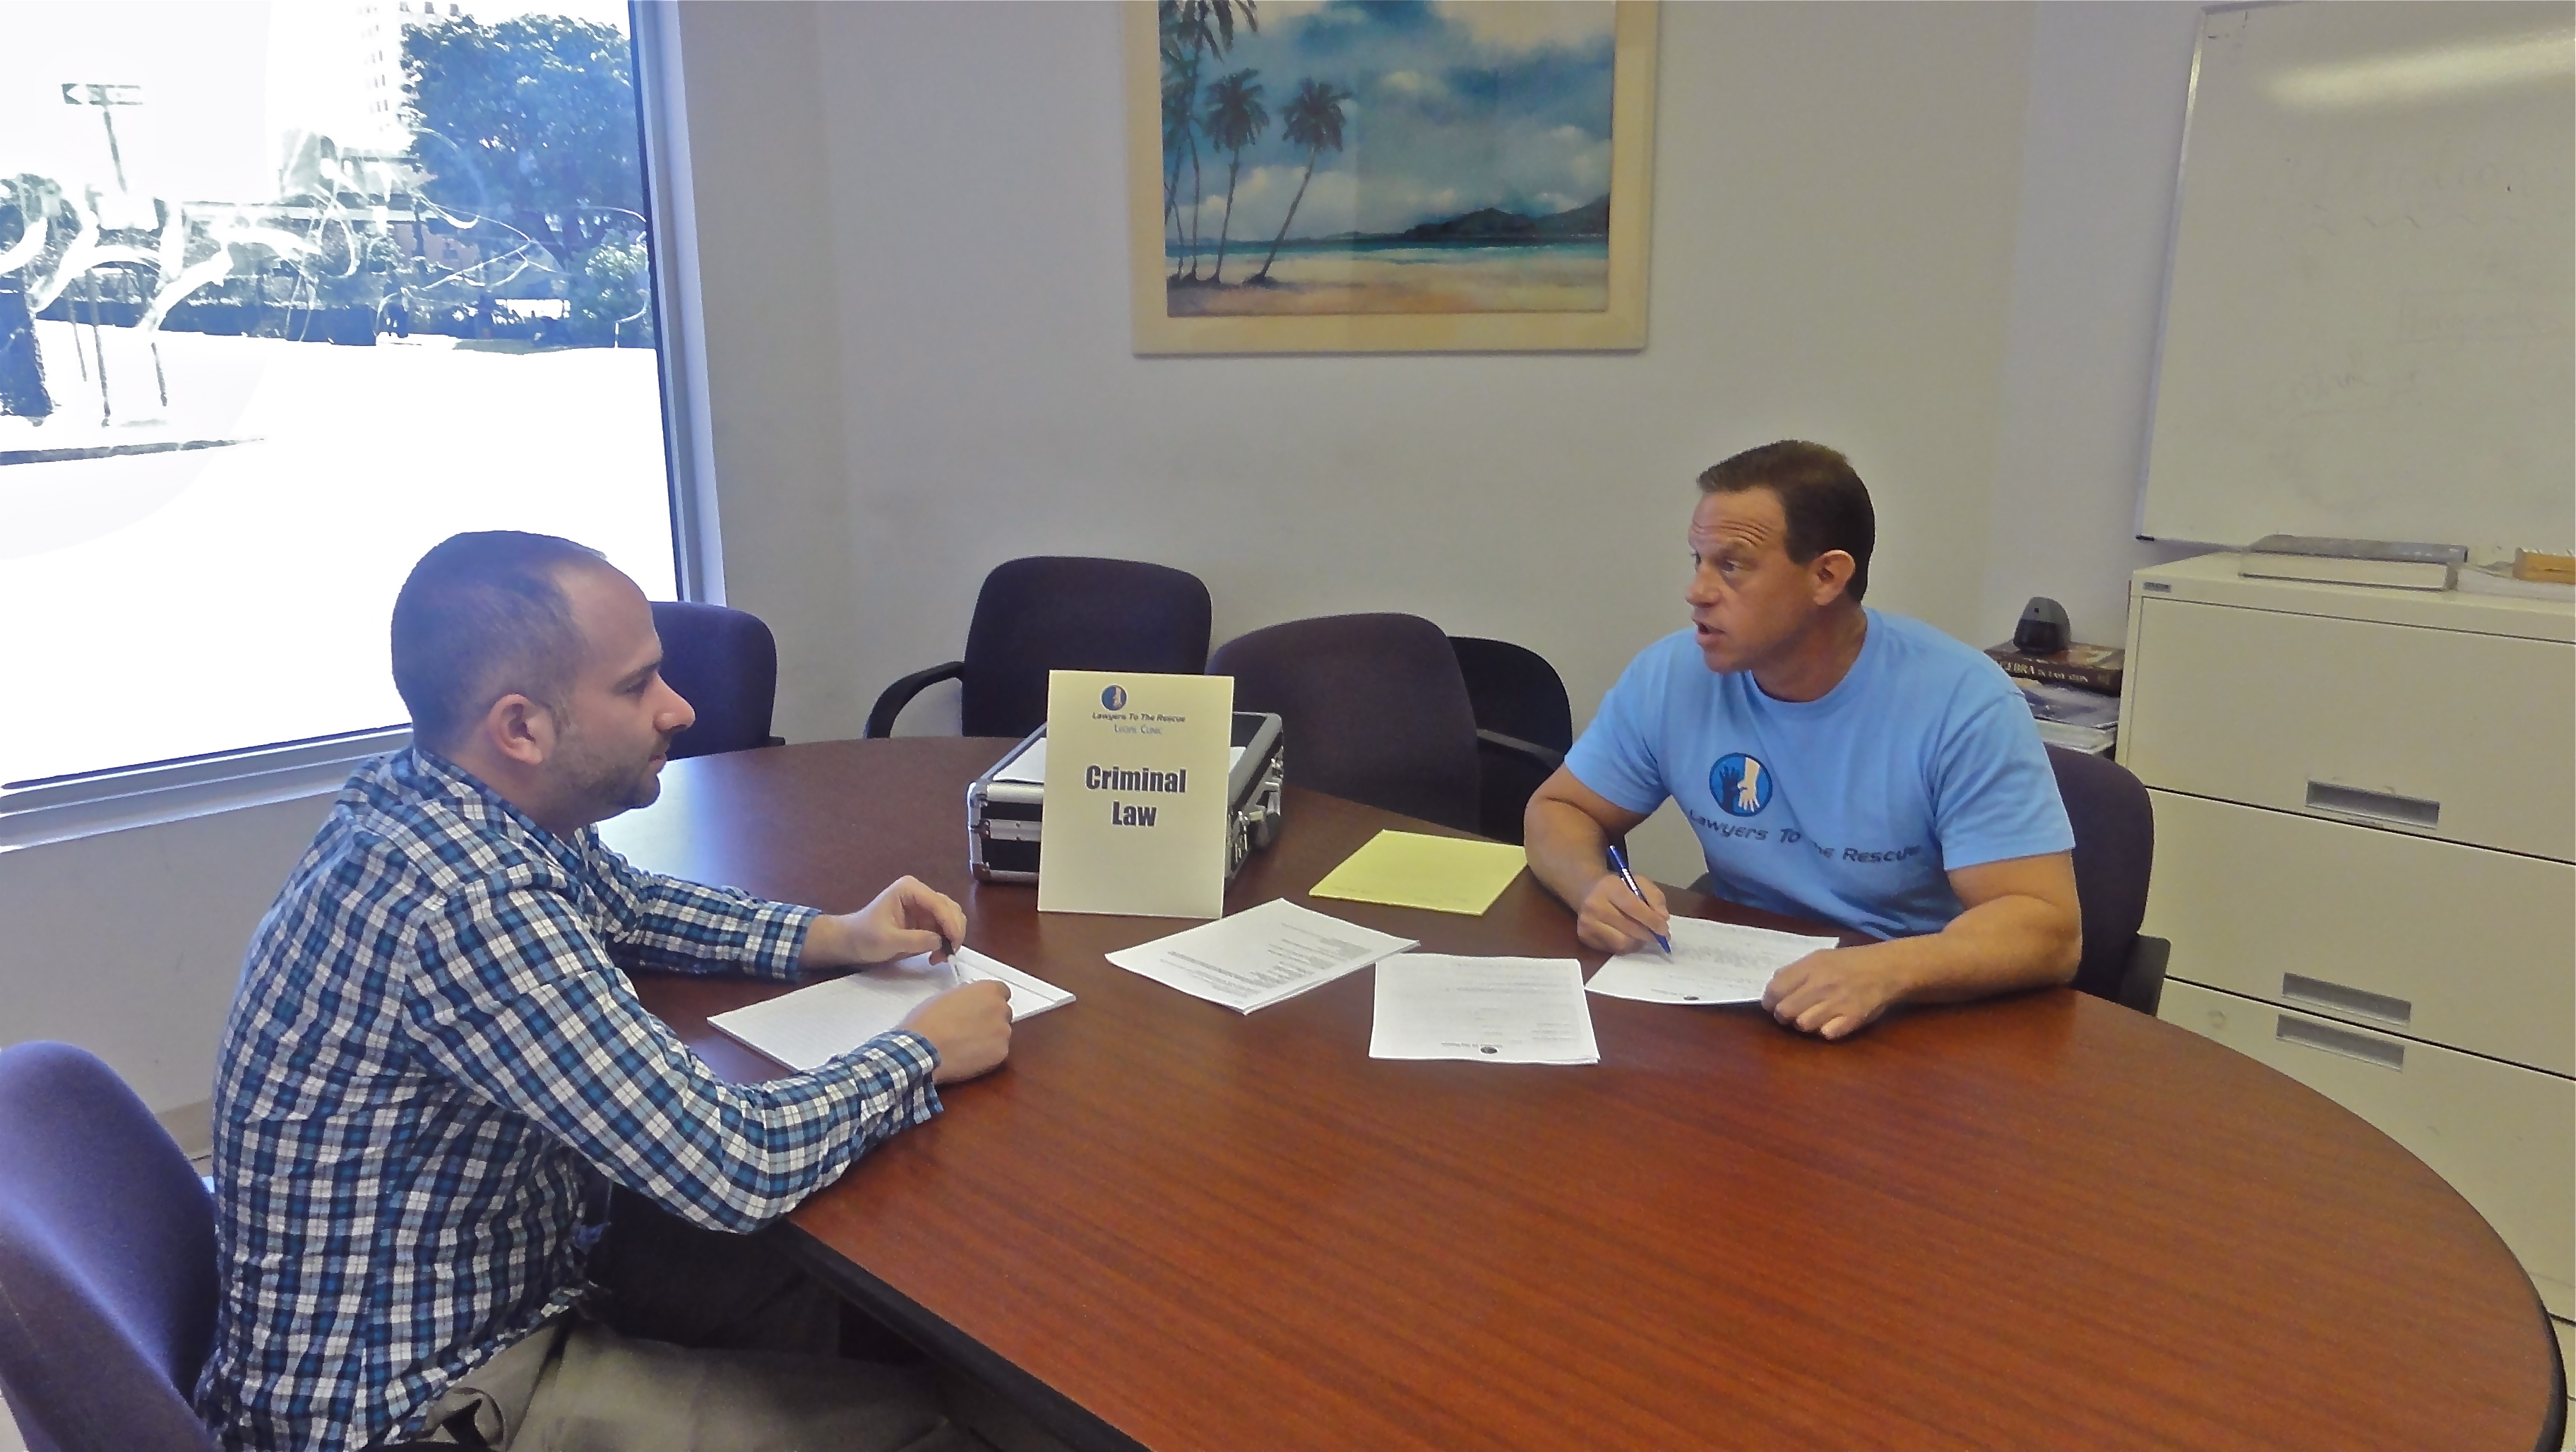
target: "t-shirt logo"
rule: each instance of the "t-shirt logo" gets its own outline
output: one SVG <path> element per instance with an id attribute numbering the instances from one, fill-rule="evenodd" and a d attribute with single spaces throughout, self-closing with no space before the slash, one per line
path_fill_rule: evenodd
<path id="1" fill-rule="evenodd" d="M 1773 797 L 1773 776 L 1767 767 L 1756 758 L 1743 753 L 1732 753 L 1720 758 L 1710 770 L 1710 790 L 1719 808 L 1732 816 L 1749 817 L 1760 813 Z"/>

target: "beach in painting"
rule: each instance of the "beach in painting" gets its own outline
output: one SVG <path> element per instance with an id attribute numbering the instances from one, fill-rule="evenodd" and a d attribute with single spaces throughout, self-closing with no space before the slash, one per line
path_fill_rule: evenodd
<path id="1" fill-rule="evenodd" d="M 1168 312 L 1174 317 L 1318 314 L 1602 311 L 1607 305 L 1607 246 L 1606 240 L 1506 247 L 1283 248 L 1261 286 L 1167 284 Z"/>
<path id="2" fill-rule="evenodd" d="M 1435 3 L 1160 0 L 1163 244 L 1168 317 L 1595 312 L 1608 308 L 1614 10 L 1597 0 Z"/>

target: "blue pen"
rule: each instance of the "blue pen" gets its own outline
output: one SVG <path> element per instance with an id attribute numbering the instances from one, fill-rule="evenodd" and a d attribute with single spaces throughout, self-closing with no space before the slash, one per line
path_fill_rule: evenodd
<path id="1" fill-rule="evenodd" d="M 1643 903 L 1646 899 L 1637 881 L 1633 876 L 1619 847 L 1615 844 L 1610 844 L 1607 849 L 1610 862 L 1629 889 Z M 1664 952 L 1669 955 L 1673 949 L 1670 940 L 1665 934 L 1656 933 L 1651 934 Z"/>

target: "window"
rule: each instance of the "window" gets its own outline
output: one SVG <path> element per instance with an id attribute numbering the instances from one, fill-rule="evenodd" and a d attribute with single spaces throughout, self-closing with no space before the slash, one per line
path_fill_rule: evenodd
<path id="1" fill-rule="evenodd" d="M 0 789 L 324 738 L 368 736 L 405 719 L 387 670 L 386 623 L 399 582 L 425 548 L 461 529 L 514 528 L 561 534 L 598 547 L 657 599 L 675 595 L 674 522 L 629 15 L 621 2 L 376 3 L 10 7 L 0 58 Z"/>

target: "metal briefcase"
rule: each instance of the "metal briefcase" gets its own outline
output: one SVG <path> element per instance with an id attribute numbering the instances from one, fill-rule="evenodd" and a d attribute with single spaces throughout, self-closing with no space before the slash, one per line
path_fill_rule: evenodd
<path id="1" fill-rule="evenodd" d="M 1043 809 L 1045 726 L 1040 726 L 967 787 L 967 834 L 970 865 L 977 879 L 990 882 L 1034 884 L 1038 878 Z M 1232 744 L 1238 751 L 1229 775 L 1230 827 L 1228 835 L 1227 879 L 1232 881 L 1250 854 L 1275 840 L 1281 816 L 1284 774 L 1282 722 L 1277 714 L 1236 712 L 1233 717 Z"/>

